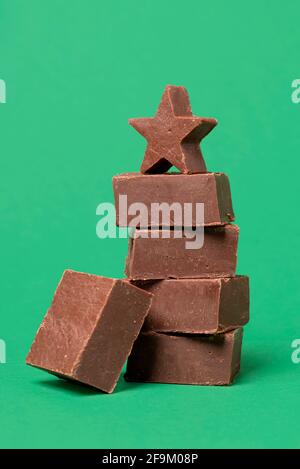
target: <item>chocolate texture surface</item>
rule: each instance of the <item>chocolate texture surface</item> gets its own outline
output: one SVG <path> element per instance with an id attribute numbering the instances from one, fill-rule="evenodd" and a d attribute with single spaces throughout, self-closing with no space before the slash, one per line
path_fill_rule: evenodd
<path id="1" fill-rule="evenodd" d="M 204 173 L 200 174 L 184 175 L 176 173 L 167 174 L 147 175 L 139 173 L 126 173 L 113 177 L 113 185 L 115 198 L 116 214 L 116 221 L 118 226 L 128 226 L 129 222 L 134 218 L 134 214 L 128 214 L 128 207 L 135 203 L 142 203 L 147 207 L 149 216 L 147 225 L 142 227 L 154 226 L 159 227 L 163 225 L 163 218 L 159 208 L 163 208 L 163 204 L 173 204 L 180 205 L 181 209 L 177 212 L 180 216 L 178 221 L 173 213 L 170 209 L 169 226 L 183 226 L 183 221 L 184 203 L 192 204 L 192 211 L 191 224 L 184 226 L 199 226 L 203 224 L 196 216 L 196 203 L 204 203 L 204 225 L 209 226 L 220 225 L 225 224 L 234 220 L 234 215 L 232 205 L 230 188 L 228 178 L 225 174 L 219 173 Z M 126 205 L 120 204 L 119 195 L 127 195 Z M 154 222 L 151 210 L 158 212 L 158 223 Z"/>
<path id="2" fill-rule="evenodd" d="M 171 238 L 163 238 L 163 234 L 162 230 L 151 230 L 151 234 L 148 230 L 139 230 L 140 237 L 129 240 L 129 248 L 125 270 L 127 277 L 133 280 L 163 279 L 172 278 L 198 278 L 231 277 L 235 275 L 239 229 L 236 225 L 225 225 L 224 227 L 204 229 L 204 243 L 201 248 L 193 249 L 186 249 L 186 243 L 187 239 L 183 236 L 180 238 L 175 238 L 171 231 Z"/>
<path id="3" fill-rule="evenodd" d="M 141 173 L 163 173 L 173 166 L 179 169 L 183 173 L 191 173 L 206 172 L 206 167 L 199 144 L 204 137 L 217 125 L 217 121 L 212 118 L 206 118 L 193 116 L 190 105 L 188 93 L 184 87 L 167 85 L 165 89 L 158 109 L 154 118 L 138 118 L 130 119 L 129 122 L 147 141 L 147 146 L 141 168 Z"/>
<path id="4" fill-rule="evenodd" d="M 170 333 L 203 334 L 212 334 L 219 333 L 244 326 L 249 320 L 249 279 L 244 275 L 230 278 L 162 280 L 154 281 L 134 281 L 136 285 L 153 294 L 152 305 L 144 323 L 143 330 L 149 330 Z"/>
<path id="5" fill-rule="evenodd" d="M 68 270 L 65 271 L 56 291 L 51 305 L 38 331 L 26 361 L 28 365 L 37 367 L 59 376 L 72 379 L 92 386 L 108 393 L 113 391 L 125 362 L 139 333 L 150 306 L 152 295 L 124 281 L 113 279 Z"/>
<path id="6" fill-rule="evenodd" d="M 223 334 L 192 336 L 162 334 L 154 332 L 144 332 L 139 335 L 127 363 L 127 369 L 125 377 L 128 381 L 134 381 L 160 383 L 189 384 L 200 385 L 230 385 L 240 368 L 240 360 L 243 329 L 237 329 Z"/>

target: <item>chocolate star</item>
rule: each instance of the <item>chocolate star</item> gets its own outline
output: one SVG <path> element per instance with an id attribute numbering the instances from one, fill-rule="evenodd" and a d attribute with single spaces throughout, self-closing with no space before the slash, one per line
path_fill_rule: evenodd
<path id="1" fill-rule="evenodd" d="M 129 119 L 129 123 L 147 140 L 147 147 L 141 167 L 141 173 L 162 173 L 167 171 L 170 167 L 175 166 L 183 173 L 195 173 L 206 172 L 206 167 L 199 144 L 202 139 L 217 125 L 217 121 L 212 118 L 205 118 L 193 116 L 190 105 L 188 93 L 184 87 L 180 87 L 168 85 L 165 89 L 157 112 L 155 118 L 141 118 Z"/>

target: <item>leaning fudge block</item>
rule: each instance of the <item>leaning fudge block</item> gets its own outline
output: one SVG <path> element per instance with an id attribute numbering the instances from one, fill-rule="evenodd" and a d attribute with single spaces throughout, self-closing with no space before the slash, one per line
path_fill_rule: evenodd
<path id="1" fill-rule="evenodd" d="M 40 368 L 59 376 L 72 379 L 92 386 L 106 392 L 111 393 L 114 389 L 124 364 L 139 333 L 149 309 L 152 295 L 121 280 L 113 279 L 66 270 L 55 293 L 52 304 L 38 331 L 26 361 L 28 365 Z"/>
<path id="2" fill-rule="evenodd" d="M 243 329 L 237 329 L 223 334 L 198 336 L 170 335 L 152 332 L 145 332 L 141 333 L 134 345 L 132 352 L 127 363 L 126 380 L 131 381 L 162 383 L 205 385 L 230 385 L 240 368 L 240 360 Z"/>
<path id="3" fill-rule="evenodd" d="M 126 173 L 113 177 L 113 184 L 115 197 L 116 215 L 117 215 L 116 222 L 118 226 L 128 226 L 130 221 L 136 216 L 128 213 L 128 208 L 135 203 L 142 203 L 147 207 L 148 213 L 148 223 L 142 227 L 155 226 L 162 226 L 170 220 L 169 226 L 183 226 L 183 212 L 185 203 L 191 204 L 192 222 L 189 226 L 202 226 L 203 222 L 196 217 L 196 203 L 203 203 L 204 205 L 204 226 L 222 225 L 234 220 L 234 216 L 231 199 L 231 195 L 228 177 L 224 174 L 220 173 L 208 173 L 185 175 L 177 173 L 169 174 L 145 175 L 138 173 Z M 151 219 L 151 209 L 157 211 L 159 209 L 152 204 L 159 204 L 159 208 L 164 208 L 164 204 L 168 204 L 171 209 L 172 204 L 180 204 L 181 210 L 177 214 L 181 219 L 176 218 L 173 211 L 167 211 L 166 215 L 167 219 L 163 219 L 161 213 L 159 214 L 158 223 Z M 126 204 L 120 202 L 119 198 L 122 194 L 127 196 Z"/>
<path id="4" fill-rule="evenodd" d="M 128 278 L 135 280 L 178 278 L 198 278 L 231 277 L 235 275 L 236 264 L 237 260 L 237 249 L 239 230 L 236 225 L 226 225 L 223 227 L 214 228 L 210 227 L 204 229 L 204 243 L 201 248 L 193 249 L 186 249 L 186 243 L 188 240 L 184 235 L 180 238 L 176 238 L 171 232 L 171 238 L 164 238 L 163 230 L 138 230 L 139 237 L 129 239 L 129 250 L 127 258 L 125 272 Z"/>
<path id="5" fill-rule="evenodd" d="M 143 330 L 148 330 L 171 333 L 204 334 L 214 334 L 241 327 L 249 321 L 249 279 L 245 275 L 229 278 L 203 279 L 172 279 L 153 281 L 134 281 L 134 284 L 153 294 L 152 305 L 144 323 Z"/>

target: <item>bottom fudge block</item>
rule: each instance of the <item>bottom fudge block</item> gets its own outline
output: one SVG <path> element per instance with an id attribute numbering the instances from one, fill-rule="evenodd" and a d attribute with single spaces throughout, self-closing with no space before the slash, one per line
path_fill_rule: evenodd
<path id="1" fill-rule="evenodd" d="M 127 364 L 125 379 L 129 381 L 182 384 L 205 385 L 230 385 L 240 368 L 240 360 L 243 329 L 239 328 L 222 334 L 207 336 L 195 336 L 171 335 L 152 332 L 142 332 L 135 343 Z"/>
<path id="2" fill-rule="evenodd" d="M 149 309 L 152 295 L 122 280 L 113 279 L 66 270 L 56 291 L 50 308 L 38 331 L 26 361 L 28 365 L 40 368 L 58 376 L 72 379 L 92 386 L 110 394 L 114 389 L 124 364 L 139 333 Z"/>

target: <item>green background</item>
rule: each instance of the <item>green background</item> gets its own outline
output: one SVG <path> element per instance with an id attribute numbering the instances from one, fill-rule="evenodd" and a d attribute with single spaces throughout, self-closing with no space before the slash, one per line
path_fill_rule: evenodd
<path id="1" fill-rule="evenodd" d="M 291 362 L 291 341 L 300 336 L 299 306 L 299 233 L 300 106 L 291 102 L 291 82 L 300 76 L 299 2 L 239 1 L 164 1 L 132 0 L 109 2 L 98 0 L 0 0 L 0 76 L 7 84 L 7 104 L 0 104 L 1 166 L 1 301 L 0 338 L 7 342 L 7 364 L 0 364 L 0 447 L 111 447 L 185 448 L 224 447 L 299 447 L 300 396 L 300 366 Z M 144 140 L 126 123 L 129 117 L 150 116 L 154 114 L 164 87 L 168 83 L 186 86 L 190 93 L 194 114 L 219 118 L 219 125 L 202 145 L 209 171 L 225 171 L 230 177 L 236 221 L 240 228 L 238 272 L 251 276 L 251 323 L 246 327 L 241 374 L 233 387 L 217 388 L 139 384 L 126 384 L 122 378 L 114 395 L 97 394 L 87 388 L 61 381 L 43 372 L 24 366 L 25 357 L 63 271 L 67 268 L 110 276 L 122 276 L 127 247 L 126 239 L 101 240 L 96 237 L 96 207 L 100 202 L 113 201 L 111 179 L 114 174 L 138 170 L 145 147 Z"/>

